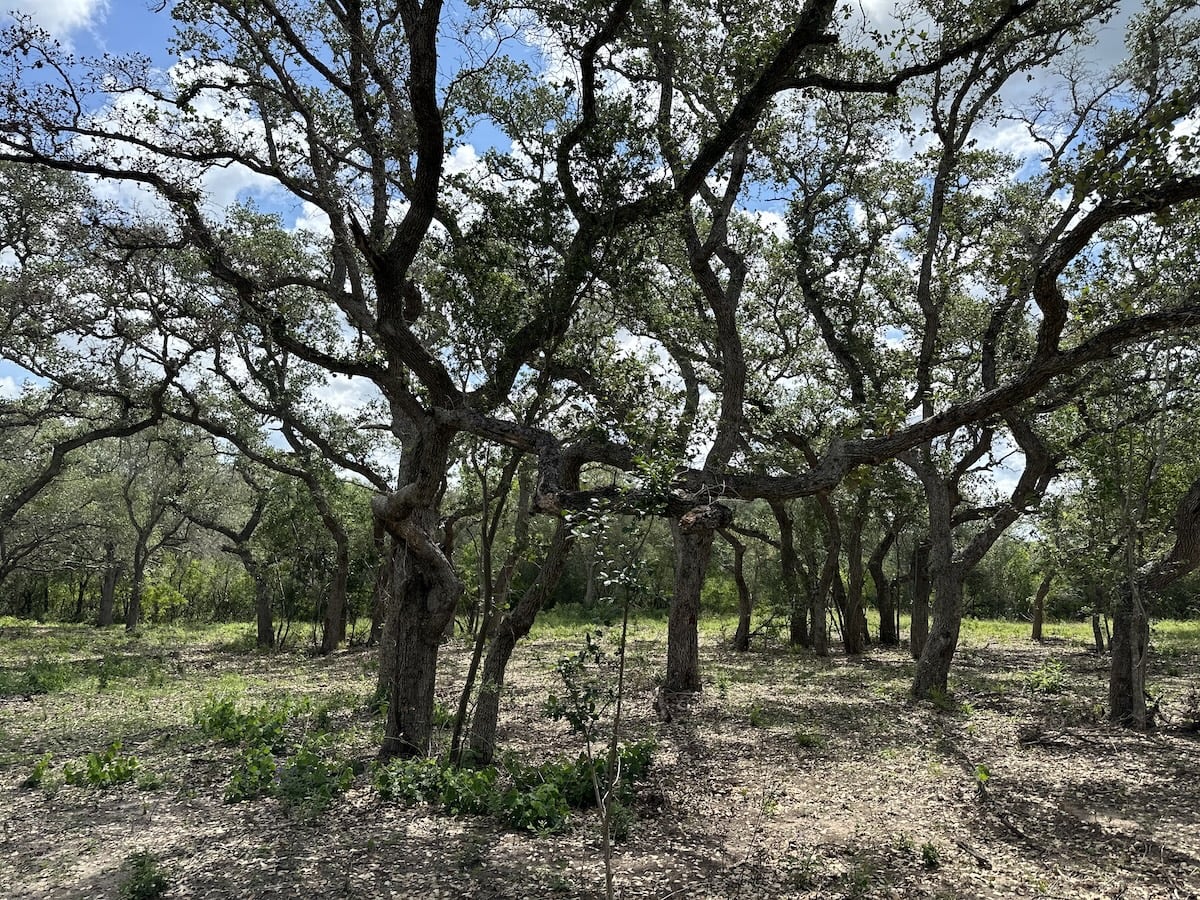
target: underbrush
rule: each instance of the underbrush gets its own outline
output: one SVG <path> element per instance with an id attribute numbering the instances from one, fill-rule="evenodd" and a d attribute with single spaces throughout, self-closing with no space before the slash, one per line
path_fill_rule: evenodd
<path id="1" fill-rule="evenodd" d="M 597 786 L 608 783 L 608 758 L 589 759 L 583 754 L 576 758 L 559 757 L 537 765 L 527 764 L 517 754 L 506 754 L 499 765 L 475 769 L 457 769 L 438 759 L 400 759 L 375 768 L 374 786 L 382 798 L 411 804 L 426 803 L 440 807 L 450 815 L 489 815 L 513 829 L 548 834 L 567 828 L 572 811 L 597 807 Z M 628 811 L 636 796 L 637 785 L 644 779 L 656 748 L 652 741 L 642 741 L 618 747 L 613 808 L 620 811 L 614 818 L 619 827 L 615 836 L 623 839 L 632 817 Z"/>

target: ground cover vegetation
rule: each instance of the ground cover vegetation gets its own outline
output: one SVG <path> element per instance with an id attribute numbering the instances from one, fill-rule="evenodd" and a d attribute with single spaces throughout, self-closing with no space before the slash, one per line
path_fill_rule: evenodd
<path id="1" fill-rule="evenodd" d="M 887 9 L 829 2 L 492 3 L 178 0 L 157 11 L 177 25 L 168 68 L 145 56 L 79 57 L 21 16 L 0 29 L 0 356 L 27 380 L 0 410 L 0 704 L 15 839 L 41 808 L 65 829 L 86 802 L 123 828 L 134 811 L 262 842 L 264 860 L 335 819 L 340 842 L 274 876 L 383 891 L 388 848 L 427 854 L 417 880 L 445 869 L 448 828 L 464 843 L 455 892 L 518 897 L 513 854 L 567 862 L 537 890 L 656 896 L 669 890 L 862 896 L 920 890 L 973 896 L 1040 889 L 1020 851 L 1057 866 L 1043 880 L 1057 891 L 1183 891 L 1197 861 L 1185 811 L 1159 828 L 1141 814 L 1178 798 L 1149 772 L 1194 773 L 1196 573 L 1200 558 L 1200 466 L 1197 461 L 1200 19 L 1191 3 L 913 2 Z M 128 897 L 170 890 L 167 837 L 76 869 L 64 894 L 118 877 Z M 819 808 L 816 786 L 855 774 L 884 799 L 843 819 Z M 896 835 L 879 831 L 902 771 L 927 807 Z M 1053 753 L 1102 773 L 1094 796 L 1045 774 Z M 222 868 L 199 852 L 177 883 L 197 892 Z M 1050 841 L 1058 825 L 1100 842 L 1094 860 Z M 35 864 L 6 863 L 25 891 L 55 891 Z M 255 187 L 218 204 L 215 183 L 233 171 Z M 261 836 L 232 810 L 246 803 L 271 819 Z M 597 821 L 595 846 L 579 842 L 575 821 Z M 726 805 L 703 793 L 725 776 Z"/>

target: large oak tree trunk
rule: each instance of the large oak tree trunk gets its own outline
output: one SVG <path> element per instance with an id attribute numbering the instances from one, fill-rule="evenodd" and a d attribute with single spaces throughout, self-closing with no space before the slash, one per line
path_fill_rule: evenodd
<path id="1" fill-rule="evenodd" d="M 668 621 L 666 678 L 662 689 L 668 693 L 698 692 L 701 688 L 698 648 L 698 620 L 702 587 L 711 555 L 714 533 L 712 529 L 685 530 L 679 522 L 672 520 L 671 527 L 675 550 L 674 591 Z"/>
<path id="2" fill-rule="evenodd" d="M 1175 517 L 1175 545 L 1166 556 L 1139 569 L 1121 586 L 1113 616 L 1112 649 L 1109 692 L 1110 720 L 1129 727 L 1143 729 L 1152 725 L 1145 701 L 1145 680 L 1149 643 L 1149 624 L 1146 601 L 1153 592 L 1160 591 L 1200 565 L 1200 478 L 1198 478 L 1180 502 Z"/>
<path id="3" fill-rule="evenodd" d="M 423 755 L 430 751 L 438 650 L 448 623 L 452 618 L 463 587 L 452 566 L 433 538 L 439 527 L 437 504 L 448 468 L 450 432 L 429 421 L 410 423 L 402 436 L 401 488 L 392 495 L 375 497 L 374 510 L 396 542 L 395 569 L 391 581 L 390 618 L 381 649 L 381 678 L 387 677 L 388 713 L 381 757 Z"/>
<path id="4" fill-rule="evenodd" d="M 933 623 L 923 650 L 918 661 L 913 691 L 915 697 L 930 698 L 936 693 L 946 694 L 948 687 L 948 678 L 959 635 L 962 615 L 963 579 L 956 566 L 939 571 L 933 579 Z"/>

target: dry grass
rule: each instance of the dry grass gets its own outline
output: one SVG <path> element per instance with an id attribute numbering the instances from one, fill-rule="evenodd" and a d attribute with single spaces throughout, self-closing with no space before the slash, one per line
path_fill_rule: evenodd
<path id="1" fill-rule="evenodd" d="M 653 736 L 659 744 L 651 781 L 642 792 L 630 839 L 617 850 L 618 884 L 624 898 L 765 897 L 1195 897 L 1200 889 L 1200 742 L 1170 723 L 1149 736 L 1124 732 L 1103 722 L 1106 665 L 1069 631 L 1040 646 L 999 626 L 968 627 L 956 668 L 955 695 L 940 708 L 907 699 L 912 664 L 903 651 L 875 649 L 859 659 L 818 659 L 771 644 L 740 656 L 723 648 L 721 622 L 704 628 L 705 690 L 688 715 L 662 725 L 651 711 L 655 680 L 663 660 L 662 625 L 650 620 L 631 631 L 628 739 Z M 568 833 L 542 836 L 505 832 L 489 819 L 454 819 L 427 808 L 382 803 L 364 774 L 322 814 L 288 809 L 272 798 L 227 805 L 222 799 L 238 751 L 204 736 L 192 723 L 192 708 L 211 691 L 239 692 L 250 703 L 305 699 L 324 706 L 338 756 L 368 763 L 378 743 L 378 725 L 363 708 L 374 682 L 370 653 L 350 650 L 322 660 L 301 653 L 262 655 L 236 648 L 228 631 L 150 632 L 141 639 L 4 622 L 0 674 L 11 682 L 35 663 L 71 662 L 53 691 L 0 698 L 0 897 L 115 897 L 121 862 L 140 850 L 152 852 L 171 882 L 169 897 L 597 897 L 603 884 L 594 815 L 582 815 Z M 578 751 L 578 740 L 540 713 L 557 658 L 579 647 L 578 624 L 564 617 L 518 650 L 502 727 L 502 742 L 530 758 Z M 1174 627 L 1160 634 L 1152 676 L 1167 719 L 1181 723 L 1200 659 L 1196 630 Z M 103 747 L 118 738 L 154 778 L 103 791 L 59 784 L 61 764 Z M 442 700 L 449 706 L 465 666 L 465 648 L 455 641 L 446 647 Z M 55 755 L 47 786 L 20 786 L 46 751 Z"/>

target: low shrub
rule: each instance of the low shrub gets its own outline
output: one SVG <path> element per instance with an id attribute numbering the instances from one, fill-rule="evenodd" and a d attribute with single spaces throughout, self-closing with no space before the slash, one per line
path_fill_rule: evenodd
<path id="1" fill-rule="evenodd" d="M 119 887 L 119 897 L 123 900 L 155 900 L 165 895 L 169 886 L 168 880 L 152 853 L 138 852 L 128 858 L 123 867 L 124 875 Z"/>
<path id="2" fill-rule="evenodd" d="M 107 788 L 133 781 L 137 776 L 140 766 L 139 760 L 133 755 L 120 755 L 122 745 L 119 740 L 113 742 L 103 751 L 90 753 L 84 758 L 82 767 L 68 763 L 64 768 L 64 776 L 66 783 L 71 785 Z"/>

